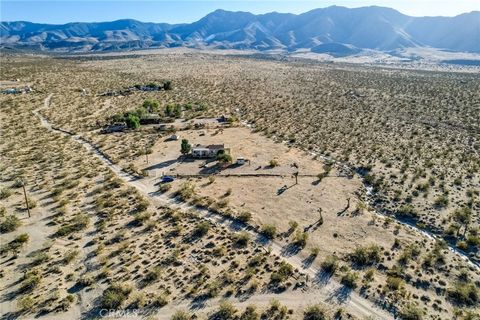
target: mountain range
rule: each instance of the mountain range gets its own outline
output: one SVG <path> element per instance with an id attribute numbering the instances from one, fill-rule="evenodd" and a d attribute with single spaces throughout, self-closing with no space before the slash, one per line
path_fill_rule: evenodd
<path id="1" fill-rule="evenodd" d="M 234 12 L 217 10 L 195 22 L 186 24 L 146 23 L 131 19 L 119 20 L 111 22 L 87 23 L 78 22 L 59 25 L 34 23 L 24 21 L 0 22 L 0 47 L 21 48 L 46 51 L 77 52 L 120 50 L 151 48 L 178 47 L 231 49 L 278 50 L 293 52 L 299 50 L 308 50 L 318 53 L 326 53 L 336 56 L 343 56 L 355 54 L 368 49 L 388 52 L 399 49 L 415 47 L 428 47 L 451 51 L 480 53 L 480 10 L 451 17 L 413 17 L 405 15 L 393 9 L 375 6 L 349 9 L 344 7 L 333 6 L 326 8 L 315 9 L 302 14 L 279 13 L 275 12 L 257 15 L 247 12 Z"/>

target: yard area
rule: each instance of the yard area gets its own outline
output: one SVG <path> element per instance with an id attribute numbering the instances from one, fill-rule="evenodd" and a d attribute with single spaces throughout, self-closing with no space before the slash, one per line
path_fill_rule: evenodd
<path id="1" fill-rule="evenodd" d="M 363 185 L 357 177 L 350 178 L 339 175 L 336 169 L 332 168 L 328 175 L 320 181 L 317 175 L 324 172 L 324 162 L 303 151 L 274 141 L 245 127 L 224 128 L 222 134 L 216 129 L 188 130 L 178 131 L 179 140 L 160 139 L 153 147 L 153 153 L 148 155 L 149 165 L 145 156 L 137 158 L 135 164 L 136 168 L 148 170 L 150 179 L 160 180 L 161 175 L 170 175 L 176 177 L 168 194 L 172 195 L 187 181 L 195 185 L 195 195 L 212 199 L 236 213 L 249 212 L 252 216 L 252 224 L 261 226 L 268 224 L 277 226 L 277 233 L 286 235 L 292 221 L 298 223 L 298 230 L 308 229 L 309 239 L 305 255 L 309 252 L 308 248 L 319 247 L 321 255 L 326 256 L 336 252 L 350 252 L 360 243 L 380 243 L 386 246 L 394 241 L 394 234 L 387 232 L 381 222 L 373 223 L 373 214 L 366 212 L 362 214 L 354 214 Z M 217 162 L 213 159 L 202 159 L 182 158 L 180 151 L 181 139 L 187 139 L 193 145 L 225 144 L 231 151 L 233 164 L 219 171 L 215 171 Z M 323 224 L 317 228 L 312 227 L 319 218 L 319 210 L 322 211 Z M 238 156 L 251 161 L 241 165 L 234 164 Z M 298 169 L 299 175 L 297 184 L 293 175 Z M 271 159 L 279 164 L 273 168 L 270 164 Z"/>
<path id="2" fill-rule="evenodd" d="M 233 164 L 216 174 L 219 175 L 281 175 L 288 176 L 298 171 L 300 176 L 304 175 L 315 176 L 323 171 L 323 162 L 316 160 L 310 155 L 300 150 L 288 147 L 273 141 L 244 127 L 225 128 L 221 131 L 217 129 L 185 130 L 178 132 L 179 137 L 178 141 L 168 139 L 160 140 L 153 146 L 153 153 L 148 156 L 149 163 L 147 166 L 145 157 L 137 159 L 135 163 L 136 167 L 148 170 L 151 176 L 172 175 L 196 175 L 212 173 L 212 167 L 217 163 L 211 159 L 183 159 L 180 150 L 181 139 L 187 139 L 193 147 L 198 144 L 202 145 L 223 144 L 230 149 L 233 160 Z M 251 161 L 241 165 L 235 165 L 235 160 L 240 157 Z M 274 160 L 279 164 L 273 168 L 270 164 L 270 160 Z"/>

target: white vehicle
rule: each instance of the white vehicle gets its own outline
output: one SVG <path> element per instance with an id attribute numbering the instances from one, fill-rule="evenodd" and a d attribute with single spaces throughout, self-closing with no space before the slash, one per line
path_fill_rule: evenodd
<path id="1" fill-rule="evenodd" d="M 240 165 L 242 165 L 246 163 L 246 159 L 242 157 L 238 157 L 240 158 L 237 158 L 236 163 Z"/>

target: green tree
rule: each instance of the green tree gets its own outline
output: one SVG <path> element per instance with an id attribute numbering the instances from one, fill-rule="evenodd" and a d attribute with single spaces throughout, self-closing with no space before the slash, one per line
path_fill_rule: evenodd
<path id="1" fill-rule="evenodd" d="M 126 123 L 129 128 L 138 129 L 140 126 L 140 120 L 138 116 L 133 114 L 129 114 L 126 119 Z"/>
<path id="2" fill-rule="evenodd" d="M 188 154 L 191 150 L 191 146 L 188 140 L 186 139 L 182 139 L 181 146 L 181 153 L 184 155 Z"/>
<path id="3" fill-rule="evenodd" d="M 151 113 L 153 112 L 157 112 L 159 107 L 159 105 L 158 101 L 150 99 L 146 99 L 148 100 L 145 100 L 142 106 L 147 110 Z"/>
<path id="4" fill-rule="evenodd" d="M 178 104 L 167 104 L 165 108 L 165 112 L 164 112 L 166 116 L 171 117 L 177 118 L 181 117 L 182 113 L 182 106 Z"/>
<path id="5" fill-rule="evenodd" d="M 173 89 L 173 85 L 171 81 L 167 80 L 168 81 L 164 81 L 164 90 L 171 90 Z"/>
<path id="6" fill-rule="evenodd" d="M 232 162 L 232 158 L 229 154 L 225 153 L 218 153 L 217 156 L 217 160 L 222 163 L 230 163 Z"/>

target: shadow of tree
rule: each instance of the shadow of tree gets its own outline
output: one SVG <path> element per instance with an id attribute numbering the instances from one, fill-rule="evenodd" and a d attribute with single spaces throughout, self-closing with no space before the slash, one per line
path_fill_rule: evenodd
<path id="1" fill-rule="evenodd" d="M 328 272 L 322 269 L 316 274 L 314 281 L 314 283 L 321 285 L 327 285 L 333 275 L 332 272 Z"/>
<path id="2" fill-rule="evenodd" d="M 288 245 L 282 248 L 281 254 L 286 257 L 289 257 L 297 254 L 301 251 L 301 247 L 295 244 L 288 244 Z"/>
<path id="3" fill-rule="evenodd" d="M 341 303 L 341 304 L 346 302 L 350 296 L 352 289 L 346 286 L 342 286 L 338 288 L 325 300 L 328 302 L 336 302 Z"/>

